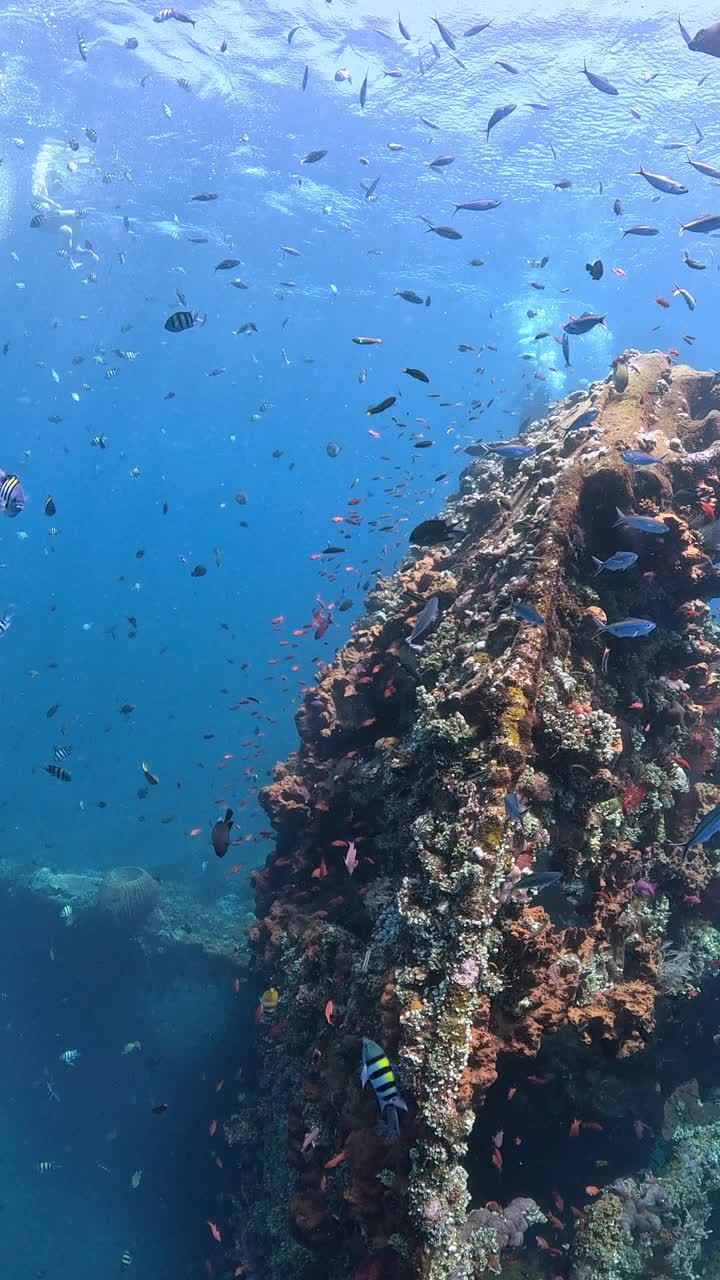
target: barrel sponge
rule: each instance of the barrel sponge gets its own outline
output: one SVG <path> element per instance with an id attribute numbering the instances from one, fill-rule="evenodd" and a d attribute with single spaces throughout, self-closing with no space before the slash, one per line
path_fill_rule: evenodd
<path id="1" fill-rule="evenodd" d="M 97 906 L 102 913 L 110 917 L 118 924 L 133 926 L 141 924 L 156 906 L 159 896 L 158 882 L 143 868 L 132 866 L 123 866 L 112 869 L 104 876 L 98 889 Z"/>

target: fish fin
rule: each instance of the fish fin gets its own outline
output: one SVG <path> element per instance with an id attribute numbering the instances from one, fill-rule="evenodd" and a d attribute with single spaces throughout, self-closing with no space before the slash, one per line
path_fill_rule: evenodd
<path id="1" fill-rule="evenodd" d="M 233 809 L 227 808 L 224 821 L 230 823 L 233 817 Z"/>
<path id="2" fill-rule="evenodd" d="M 627 522 L 628 520 L 628 516 L 616 507 L 616 511 L 618 516 L 618 520 L 614 523 L 612 527 L 614 528 Z"/>
<path id="3" fill-rule="evenodd" d="M 397 1094 L 389 1105 L 395 1108 L 401 1109 L 407 1112 L 408 1108 L 407 1104 L 400 1094 Z"/>
<path id="4" fill-rule="evenodd" d="M 367 1066 L 363 1065 L 361 1072 L 361 1088 L 364 1089 L 368 1081 L 368 1071 Z"/>
<path id="5" fill-rule="evenodd" d="M 596 557 L 592 556 L 593 563 L 598 566 L 595 576 L 597 576 L 602 570 L 604 566 L 604 562 Z"/>

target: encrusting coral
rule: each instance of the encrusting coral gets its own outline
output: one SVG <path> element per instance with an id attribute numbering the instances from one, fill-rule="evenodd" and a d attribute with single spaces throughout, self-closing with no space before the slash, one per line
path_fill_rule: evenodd
<path id="1" fill-rule="evenodd" d="M 711 519 L 720 493 L 720 389 L 713 375 L 674 365 L 666 354 L 628 352 L 629 386 L 621 396 L 610 379 L 573 394 L 522 433 L 534 452 L 520 461 L 485 457 L 470 464 L 442 514 L 442 542 L 413 548 L 394 577 L 378 581 L 348 642 L 318 676 L 296 717 L 302 743 L 261 796 L 277 834 L 276 849 L 255 877 L 257 919 L 250 932 L 259 979 L 280 991 L 278 1010 L 259 1024 L 261 1090 L 253 1103 L 252 1129 L 263 1134 L 262 1150 L 238 1144 L 239 1177 L 254 1188 L 258 1212 L 243 1204 L 243 1236 L 269 1280 L 292 1274 L 300 1280 L 468 1280 L 501 1267 L 503 1249 L 517 1245 L 525 1230 L 498 1230 L 513 1206 L 469 1211 L 468 1168 L 502 1169 L 527 1200 L 526 1226 L 550 1203 L 547 1184 L 533 1185 L 501 1131 L 481 1154 L 471 1131 L 493 1086 L 494 1114 L 502 1120 L 543 1046 L 553 1045 L 555 1071 L 536 1080 L 566 1125 L 575 1122 L 572 1070 L 624 1069 L 653 1042 L 658 996 L 686 1001 L 713 970 L 712 944 L 687 970 L 694 985 L 662 986 L 670 952 L 700 937 L 717 865 L 708 845 L 682 850 L 698 816 L 717 799 L 720 633 L 707 602 L 717 591 Z M 359 1080 L 363 1034 L 384 1045 L 409 1108 L 394 1143 L 381 1125 L 376 1099 Z M 602 1217 L 602 1234 L 627 1231 L 629 1209 L 663 1218 L 661 1199 L 641 1180 L 622 1179 L 588 1212 L 584 1237 Z M 519 888 L 522 871 L 563 873 L 537 900 Z M 438 621 L 411 647 L 405 642 L 426 601 L 438 598 Z M 651 634 L 630 638 L 602 629 L 631 617 L 655 623 Z M 618 512 L 664 521 L 659 537 L 618 522 Z M 623 572 L 597 568 L 621 549 L 639 558 Z M 659 462 L 632 466 L 622 452 L 655 450 Z M 519 819 L 506 809 L 507 796 L 519 797 Z M 585 1280 L 579 1245 L 574 1274 Z"/>

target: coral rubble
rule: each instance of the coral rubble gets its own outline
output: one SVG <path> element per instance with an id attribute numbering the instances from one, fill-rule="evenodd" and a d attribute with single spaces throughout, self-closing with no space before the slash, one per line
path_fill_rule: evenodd
<path id="1" fill-rule="evenodd" d="M 618 392 L 612 378 L 568 397 L 522 433 L 533 454 L 518 460 L 488 456 L 472 462 L 438 521 L 430 521 L 394 577 L 378 580 L 347 644 L 319 674 L 297 715 L 300 745 L 261 796 L 277 834 L 276 849 L 255 877 L 257 919 L 250 932 L 259 979 L 281 991 L 277 1011 L 259 1024 L 261 1090 L 248 1114 L 236 1117 L 240 1171 L 258 1206 L 242 1203 L 244 1237 L 268 1280 L 290 1275 L 311 1280 L 469 1280 L 502 1267 L 502 1251 L 520 1244 L 529 1225 L 543 1221 L 550 1188 L 527 1175 L 521 1199 L 472 1209 L 467 1175 L 478 1163 L 503 1168 L 502 1132 L 480 1153 L 476 1139 L 490 1090 L 508 1105 L 519 1085 L 546 1088 L 547 1112 L 574 1133 L 572 1072 L 630 1071 L 653 1043 L 659 1003 L 692 999 L 720 961 L 712 919 L 718 902 L 715 859 L 706 844 L 683 850 L 698 815 L 715 803 L 720 741 L 713 722 L 720 703 L 720 633 L 708 603 L 718 590 L 711 548 L 720 544 L 712 518 L 720 491 L 720 388 L 714 375 L 674 365 L 666 354 L 628 352 L 628 389 Z M 640 1174 L 619 1179 L 579 1221 L 572 1266 L 577 1280 L 607 1272 L 594 1269 L 593 1235 L 612 1236 L 642 1259 L 645 1225 L 670 1221 L 673 1202 Z M 385 1046 L 408 1106 L 396 1142 L 382 1125 L 372 1090 L 359 1088 L 362 1035 Z M 561 871 L 563 880 L 537 896 L 521 889 L 525 871 Z M 430 598 L 439 603 L 437 622 L 413 646 L 405 641 Z M 646 635 L 618 635 L 604 628 L 630 618 L 656 624 Z M 554 1069 L 547 1078 L 527 1074 L 548 1044 Z M 637 554 L 625 571 L 598 567 L 620 550 Z M 630 449 L 655 452 L 658 462 L 636 466 L 621 456 Z M 664 522 L 653 534 L 634 528 L 636 515 Z M 262 1147 L 239 1140 L 250 1132 L 263 1133 Z M 505 806 L 509 794 L 519 798 L 518 816 Z"/>

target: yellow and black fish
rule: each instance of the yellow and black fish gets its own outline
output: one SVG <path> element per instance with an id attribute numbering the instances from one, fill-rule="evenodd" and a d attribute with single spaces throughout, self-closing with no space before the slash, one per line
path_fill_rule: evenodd
<path id="1" fill-rule="evenodd" d="M 395 1137 L 399 1136 L 399 1124 L 397 1116 L 397 1108 L 407 1110 L 407 1105 L 399 1093 L 396 1085 L 394 1073 L 385 1052 L 378 1043 L 364 1036 L 362 1047 L 361 1085 L 363 1089 L 368 1082 L 372 1084 L 383 1118 L 387 1119 Z M 385 1114 L 386 1108 L 389 1113 L 386 1118 Z"/>

